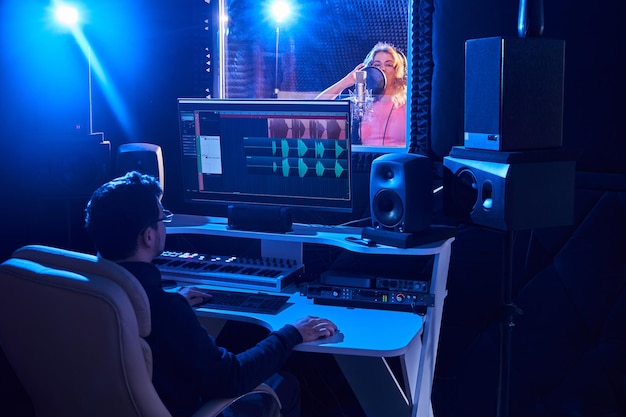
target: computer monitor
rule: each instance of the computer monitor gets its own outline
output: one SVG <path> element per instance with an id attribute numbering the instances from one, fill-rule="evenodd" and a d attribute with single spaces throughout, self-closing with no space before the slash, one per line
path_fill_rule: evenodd
<path id="1" fill-rule="evenodd" d="M 350 103 L 346 101 L 251 99 L 213 99 L 181 98 L 178 99 L 184 194 L 185 203 L 201 204 L 206 215 L 223 215 L 226 207 L 272 207 L 289 209 L 294 221 L 311 211 L 352 213 L 353 197 L 351 176 Z"/>

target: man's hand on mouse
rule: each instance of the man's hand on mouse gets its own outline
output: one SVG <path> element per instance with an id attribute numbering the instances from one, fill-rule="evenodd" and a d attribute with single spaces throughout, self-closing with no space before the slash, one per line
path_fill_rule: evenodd
<path id="1" fill-rule="evenodd" d="M 327 319 L 315 316 L 307 316 L 294 323 L 294 327 L 299 331 L 303 339 L 303 342 L 310 342 L 325 337 L 333 336 L 338 331 L 337 327 L 334 323 Z"/>

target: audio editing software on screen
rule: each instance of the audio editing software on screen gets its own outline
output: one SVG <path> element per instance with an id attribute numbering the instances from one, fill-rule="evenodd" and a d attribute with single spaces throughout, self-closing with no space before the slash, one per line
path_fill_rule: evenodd
<path id="1" fill-rule="evenodd" d="M 319 208 L 350 209 L 352 200 L 350 176 L 351 163 L 349 133 L 350 114 L 349 103 L 314 101 L 291 102 L 269 101 L 240 101 L 209 100 L 195 103 L 192 108 L 186 109 L 181 105 L 181 143 L 184 161 L 186 187 L 192 198 L 227 203 L 247 203 Z"/>

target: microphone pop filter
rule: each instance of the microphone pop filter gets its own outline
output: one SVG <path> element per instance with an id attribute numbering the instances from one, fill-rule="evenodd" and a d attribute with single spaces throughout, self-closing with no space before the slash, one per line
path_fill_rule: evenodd
<path id="1" fill-rule="evenodd" d="M 371 91 L 372 95 L 376 96 L 382 94 L 386 85 L 386 77 L 382 70 L 373 66 L 369 66 L 362 69 L 366 74 L 365 80 L 366 88 L 367 90 Z"/>

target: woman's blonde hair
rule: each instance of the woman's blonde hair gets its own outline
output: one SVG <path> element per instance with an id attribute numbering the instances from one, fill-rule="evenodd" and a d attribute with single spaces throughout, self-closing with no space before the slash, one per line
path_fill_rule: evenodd
<path id="1" fill-rule="evenodd" d="M 392 44 L 384 42 L 378 42 L 370 51 L 367 55 L 364 61 L 364 66 L 371 66 L 374 60 L 375 56 L 378 52 L 384 52 L 388 53 L 393 57 L 395 72 L 395 76 L 393 80 L 386 80 L 392 83 L 394 92 L 392 99 L 396 107 L 404 105 L 407 99 L 407 61 L 405 55 L 392 45 Z"/>

